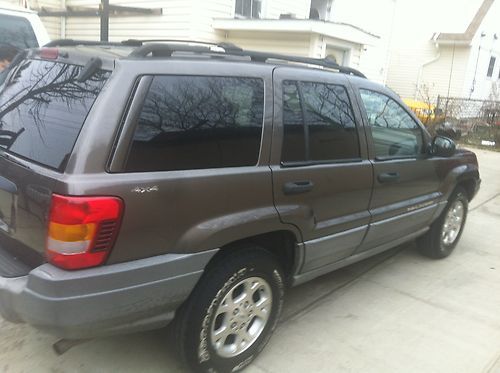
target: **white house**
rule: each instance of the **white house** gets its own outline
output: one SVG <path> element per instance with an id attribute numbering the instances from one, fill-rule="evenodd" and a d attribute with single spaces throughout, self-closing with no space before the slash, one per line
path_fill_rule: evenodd
<path id="1" fill-rule="evenodd" d="M 499 84 L 500 56 L 500 2 L 493 0 L 421 0 L 417 2 L 412 0 L 397 0 L 390 42 L 388 71 L 386 83 L 403 97 L 420 99 L 428 94 L 434 100 L 438 95 L 481 99 L 496 98 L 491 94 Z"/>
<path id="2" fill-rule="evenodd" d="M 131 38 L 154 39 L 158 38 L 232 42 L 244 48 L 278 52 L 314 57 L 333 56 L 339 63 L 359 69 L 372 79 L 385 83 L 404 98 L 420 98 L 427 94 L 434 98 L 438 95 L 489 99 L 499 83 L 500 55 L 500 0 L 255 0 L 110 0 L 113 5 L 153 10 L 150 15 L 127 12 L 112 16 L 110 22 L 110 40 L 122 40 Z M 99 39 L 99 17 L 77 17 L 74 13 L 83 10 L 98 10 L 99 0 L 9 0 L 29 4 L 33 9 L 45 11 L 63 10 L 68 12 L 65 17 L 43 17 L 52 38 Z"/>
<path id="3" fill-rule="evenodd" d="M 381 73 L 383 82 L 404 98 L 427 99 L 435 100 L 438 95 L 483 99 L 500 99 L 500 0 L 340 0 L 335 0 L 329 18 L 338 23 L 346 22 L 363 28 L 380 36 L 377 48 L 368 48 L 364 56 L 377 56 L 364 59 L 369 64 L 379 61 L 384 61 Z M 362 71 L 370 71 L 370 66 L 359 64 Z"/>
<path id="4" fill-rule="evenodd" d="M 232 42 L 244 48 L 293 54 L 320 58 L 330 56 L 342 64 L 363 70 L 370 78 L 381 81 L 385 80 L 385 53 L 374 53 L 380 50 L 381 39 L 377 34 L 343 20 L 336 21 L 332 15 L 332 0 L 123 0 L 112 0 L 111 4 L 116 5 L 160 10 L 160 14 L 148 15 L 130 14 L 110 17 L 110 40 L 122 40 L 131 38 L 154 39 L 162 38 L 207 41 L 221 41 Z M 74 16 L 78 10 L 98 9 L 99 0 L 26 0 L 33 9 L 44 11 L 64 10 L 68 12 L 65 17 L 43 17 L 53 38 L 99 39 L 99 18 Z"/>

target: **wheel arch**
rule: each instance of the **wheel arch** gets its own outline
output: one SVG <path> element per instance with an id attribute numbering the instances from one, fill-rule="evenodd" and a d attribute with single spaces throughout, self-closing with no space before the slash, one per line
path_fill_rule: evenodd
<path id="1" fill-rule="evenodd" d="M 465 189 L 469 201 L 474 197 L 477 191 L 480 180 L 478 168 L 476 165 L 468 164 L 464 165 L 461 165 L 454 168 L 449 172 L 445 179 L 443 183 L 443 194 L 447 201 L 457 187 L 461 187 Z"/>
<path id="2" fill-rule="evenodd" d="M 252 246 L 264 249 L 273 255 L 281 265 L 288 286 L 292 277 L 301 268 L 303 257 L 303 252 L 302 247 L 295 233 L 290 230 L 283 229 L 250 236 L 239 239 L 222 246 L 216 254 L 210 260 L 206 268 L 208 268 L 220 262 L 226 256 L 233 253 L 238 250 L 247 249 Z"/>

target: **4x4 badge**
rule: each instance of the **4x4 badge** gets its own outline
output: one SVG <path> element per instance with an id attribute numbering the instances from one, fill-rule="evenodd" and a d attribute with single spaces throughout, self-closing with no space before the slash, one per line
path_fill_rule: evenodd
<path id="1" fill-rule="evenodd" d="M 159 190 L 158 186 L 154 185 L 156 186 L 146 187 L 140 187 L 138 186 L 131 190 L 132 192 L 142 194 L 151 192 L 155 192 Z"/>

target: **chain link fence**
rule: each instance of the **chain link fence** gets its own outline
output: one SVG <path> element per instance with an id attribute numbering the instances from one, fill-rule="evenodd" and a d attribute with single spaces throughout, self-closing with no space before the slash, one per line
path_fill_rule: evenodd
<path id="1" fill-rule="evenodd" d="M 436 107 L 434 113 L 436 119 L 433 130 L 437 133 L 451 137 L 464 143 L 478 146 L 493 147 L 500 150 L 500 101 L 482 100 L 454 97 L 445 97 L 439 96 L 437 100 Z"/>

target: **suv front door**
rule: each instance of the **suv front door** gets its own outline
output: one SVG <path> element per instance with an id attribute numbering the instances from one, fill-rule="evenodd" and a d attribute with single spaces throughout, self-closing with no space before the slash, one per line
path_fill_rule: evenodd
<path id="1" fill-rule="evenodd" d="M 403 107 L 399 99 L 391 91 L 375 86 L 368 81 L 364 82 L 358 81 L 358 98 L 365 123 L 369 147 L 369 155 L 374 171 L 374 187 L 370 207 L 372 218 L 369 230 L 363 244 L 358 250 L 359 252 L 380 246 L 399 239 L 405 239 L 412 235 L 417 235 L 427 227 L 436 209 L 438 200 L 442 195 L 438 192 L 439 180 L 433 162 L 427 157 L 428 136 L 416 119 Z"/>
<path id="2" fill-rule="evenodd" d="M 352 254 L 362 241 L 367 229 L 370 218 L 368 207 L 372 186 L 372 166 L 367 157 L 365 137 L 360 126 L 360 112 L 351 105 L 352 91 L 345 76 L 335 73 L 284 67 L 276 68 L 273 76 L 274 96 L 273 147 L 271 157 L 271 166 L 273 177 L 274 200 L 282 222 L 296 226 L 301 231 L 305 247 L 304 263 L 301 272 L 307 272 L 340 260 Z"/>

